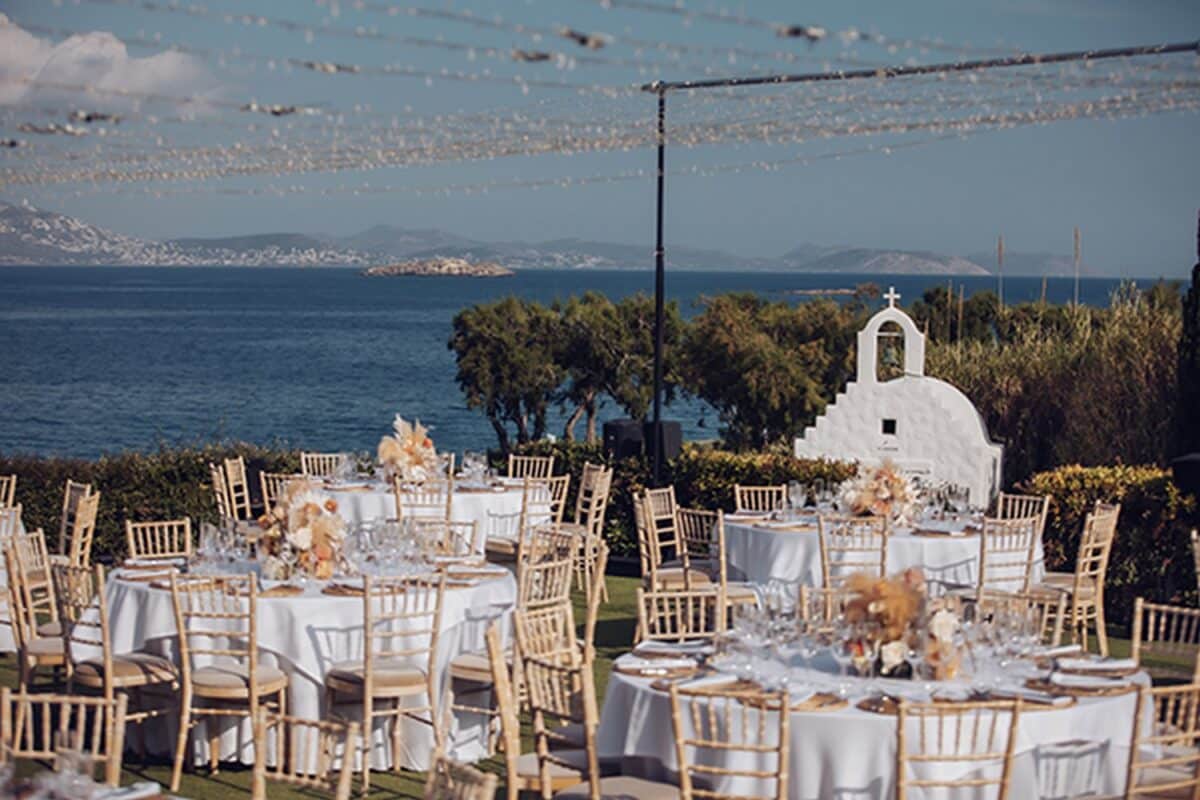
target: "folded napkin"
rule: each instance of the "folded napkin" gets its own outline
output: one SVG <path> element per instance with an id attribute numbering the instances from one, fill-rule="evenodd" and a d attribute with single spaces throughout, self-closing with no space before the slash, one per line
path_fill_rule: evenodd
<path id="1" fill-rule="evenodd" d="M 1019 699 L 1030 702 L 1060 707 L 1070 705 L 1074 700 L 1068 695 L 1057 695 L 1047 692 L 1020 686 L 1013 686 L 992 689 L 991 694 L 997 697 Z"/>
<path id="2" fill-rule="evenodd" d="M 179 573 L 179 570 L 174 568 L 167 568 L 159 570 L 150 570 L 143 568 L 139 569 L 123 569 L 118 572 L 115 577 L 123 581 L 142 582 L 152 582 L 160 580 L 168 580 L 173 575 Z"/>
<path id="3" fill-rule="evenodd" d="M 656 658 L 650 659 L 642 658 L 632 654 L 627 654 L 619 659 L 617 663 L 622 669 L 633 670 L 660 670 L 683 669 L 691 668 L 696 666 L 696 662 L 689 658 Z"/>
<path id="4" fill-rule="evenodd" d="M 1038 649 L 1033 652 L 1034 658 L 1055 658 L 1082 652 L 1082 646 L 1079 644 L 1073 644 L 1062 646 Z"/>
<path id="5" fill-rule="evenodd" d="M 182 565 L 186 563 L 186 559 L 182 557 L 143 557 L 139 558 L 128 558 L 123 562 L 122 566 L 126 568 L 135 569 L 140 569 L 183 566 Z"/>
<path id="6" fill-rule="evenodd" d="M 677 684 L 680 689 L 689 690 L 695 690 L 708 688 L 736 683 L 738 679 L 736 676 L 725 673 L 714 673 L 682 681 Z"/>
<path id="7" fill-rule="evenodd" d="M 931 534 L 951 536 L 964 536 L 966 532 L 961 522 L 944 520 L 927 520 L 921 521 L 914 525 L 915 532 L 923 534 Z"/>
<path id="8" fill-rule="evenodd" d="M 697 641 L 677 643 L 654 640 L 640 642 L 634 649 L 634 654 L 693 654 L 698 655 L 711 653 L 713 649 L 712 644 L 706 641 Z"/>
<path id="9" fill-rule="evenodd" d="M 163 796 L 163 790 L 160 784 L 150 781 L 140 781 L 128 786 L 119 788 L 99 787 L 90 795 L 95 800 L 143 800 L 143 798 L 157 798 Z"/>
<path id="10" fill-rule="evenodd" d="M 764 521 L 769 519 L 771 515 L 762 513 L 747 512 L 745 513 L 733 513 L 725 515 L 725 520 L 731 522 L 747 522 Z"/>
<path id="11" fill-rule="evenodd" d="M 1056 672 L 1051 675 L 1050 684 L 1067 688 L 1102 689 L 1122 687 L 1130 685 L 1127 680 L 1108 678 L 1099 676 L 1066 674 Z"/>
<path id="12" fill-rule="evenodd" d="M 1107 672 L 1117 670 L 1133 670 L 1138 668 L 1138 662 L 1131 658 L 1096 659 L 1084 658 L 1061 658 L 1056 661 L 1057 668 L 1064 671 L 1077 672 Z"/>

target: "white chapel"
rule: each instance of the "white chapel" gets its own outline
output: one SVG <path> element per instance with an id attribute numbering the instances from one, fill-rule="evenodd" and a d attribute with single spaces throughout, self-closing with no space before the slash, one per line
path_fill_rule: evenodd
<path id="1" fill-rule="evenodd" d="M 969 399 L 950 383 L 924 375 L 925 338 L 911 318 L 894 303 L 900 297 L 892 287 L 886 295 L 888 306 L 874 315 L 857 335 L 857 375 L 795 443 L 795 457 L 855 460 L 865 464 L 877 464 L 888 458 L 909 474 L 933 481 L 943 481 L 970 488 L 972 505 L 986 505 L 1001 486 L 1002 446 L 989 440 L 985 422 Z M 880 338 L 903 336 L 903 376 L 889 380 L 879 381 L 877 362 Z"/>

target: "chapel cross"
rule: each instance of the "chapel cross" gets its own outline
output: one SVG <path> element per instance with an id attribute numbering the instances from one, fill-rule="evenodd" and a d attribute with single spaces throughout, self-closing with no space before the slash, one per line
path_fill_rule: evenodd
<path id="1" fill-rule="evenodd" d="M 895 292 L 894 287 L 889 287 L 889 291 L 883 296 L 888 300 L 889 308 L 894 308 L 896 301 L 900 299 L 901 295 Z"/>

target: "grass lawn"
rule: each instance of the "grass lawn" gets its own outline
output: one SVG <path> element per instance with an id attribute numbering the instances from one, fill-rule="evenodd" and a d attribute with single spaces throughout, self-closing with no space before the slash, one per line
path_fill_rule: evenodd
<path id="1" fill-rule="evenodd" d="M 641 580 L 636 578 L 608 576 L 610 602 L 602 606 L 596 632 L 597 661 L 595 665 L 597 696 L 603 699 L 613 660 L 631 647 L 636 620 L 635 591 Z M 179 794 L 186 798 L 245 798 L 250 795 L 251 769 L 222 764 L 221 772 L 215 776 L 208 776 L 206 767 L 193 774 L 185 772 Z M 372 774 L 371 798 L 414 798 L 422 795 L 425 774 L 409 772 L 393 773 L 376 772 Z M 132 757 L 127 759 L 122 783 L 129 783 L 139 780 L 154 780 L 167 787 L 170 779 L 170 763 L 153 762 L 144 766 L 134 763 Z M 16 673 L 12 659 L 0 660 L 0 681 L 9 686 L 16 686 Z M 270 798 L 310 798 L 314 795 L 268 784 Z M 503 787 L 504 771 L 502 757 L 494 757 L 477 766 L 500 775 Z M 1129 651 L 1129 640 L 1109 638 L 1112 656 L 1126 656 Z M 578 598 L 576 604 L 577 619 L 581 624 L 585 614 Z M 525 748 L 530 748 L 529 739 L 525 737 Z"/>

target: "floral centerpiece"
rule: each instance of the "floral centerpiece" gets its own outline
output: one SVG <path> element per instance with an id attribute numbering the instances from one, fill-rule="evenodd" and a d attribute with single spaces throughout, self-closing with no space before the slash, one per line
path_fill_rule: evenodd
<path id="1" fill-rule="evenodd" d="M 288 579 L 296 570 L 319 579 L 331 579 L 341 551 L 346 532 L 344 520 L 337 514 L 338 506 L 336 500 L 324 497 L 315 485 L 306 480 L 296 480 L 288 483 L 274 508 L 260 518 L 259 523 L 264 531 L 260 546 L 267 556 L 263 565 L 263 574 L 267 579 Z"/>
<path id="2" fill-rule="evenodd" d="M 397 477 L 404 481 L 422 482 L 437 474 L 439 469 L 438 456 L 426 429 L 417 420 L 410 424 L 397 413 L 393 425 L 394 434 L 381 438 L 377 452 L 378 461 L 386 475 L 391 479 Z"/>
<path id="3" fill-rule="evenodd" d="M 844 621 L 856 629 L 856 635 L 849 645 L 855 667 L 860 673 L 868 672 L 878 664 L 880 673 L 888 674 L 905 664 L 905 655 L 908 649 L 908 636 L 922 614 L 925 604 L 925 583 L 923 574 L 919 570 L 911 569 L 897 577 L 883 578 L 863 573 L 848 576 L 845 587 L 850 596 L 843 608 Z"/>
<path id="4" fill-rule="evenodd" d="M 841 495 L 841 505 L 852 514 L 881 516 L 893 519 L 903 519 L 911 517 L 915 506 L 916 492 L 908 478 L 904 476 L 895 464 L 886 459 L 880 466 L 872 468 L 860 467 L 857 477 L 848 482 Z"/>

